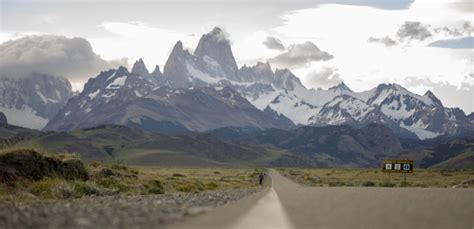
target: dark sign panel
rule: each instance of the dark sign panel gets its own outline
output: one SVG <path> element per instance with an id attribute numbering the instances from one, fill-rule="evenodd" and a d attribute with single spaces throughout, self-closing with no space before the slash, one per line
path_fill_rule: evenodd
<path id="1" fill-rule="evenodd" d="M 387 173 L 413 173 L 413 160 L 384 160 L 383 163 L 382 172 Z"/>

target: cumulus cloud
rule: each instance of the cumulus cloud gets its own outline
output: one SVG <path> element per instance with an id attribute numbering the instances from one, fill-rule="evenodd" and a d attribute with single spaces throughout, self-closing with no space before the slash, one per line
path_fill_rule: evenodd
<path id="1" fill-rule="evenodd" d="M 432 36 L 432 33 L 428 30 L 428 26 L 420 23 L 421 22 L 407 21 L 399 28 L 398 32 L 397 30 L 397 35 L 401 40 L 405 39 L 418 40 L 422 41 L 426 39 L 427 38 Z"/>
<path id="2" fill-rule="evenodd" d="M 83 38 L 69 38 L 61 36 L 47 35 L 34 35 L 4 42 L 0 46 L 0 69 L 2 69 L 0 76 L 13 78 L 27 76 L 32 72 L 37 72 L 64 77 L 74 82 L 82 82 L 101 71 L 121 65 L 126 65 L 126 60 L 121 60 L 110 62 L 102 59 L 99 55 L 95 54 L 89 42 Z"/>
<path id="3" fill-rule="evenodd" d="M 280 39 L 276 38 L 277 37 L 268 36 L 264 42 L 263 41 L 263 45 L 267 47 L 269 49 L 273 49 L 282 51 L 285 50 L 285 47 Z"/>
<path id="4" fill-rule="evenodd" d="M 435 82 L 429 79 L 422 79 L 414 77 L 407 77 L 404 83 L 407 88 L 416 91 L 417 88 L 421 88 L 424 90 L 431 90 L 442 102 L 444 106 L 451 107 L 458 107 L 463 109 L 467 113 L 474 112 L 474 75 L 472 73 L 464 77 L 464 80 L 459 87 L 451 84 L 448 82 Z M 417 91 L 421 94 L 425 91 Z"/>
<path id="5" fill-rule="evenodd" d="M 469 36 L 473 31 L 474 33 L 474 27 L 470 21 L 467 21 L 463 23 L 463 27 L 464 31 L 468 33 Z"/>
<path id="6" fill-rule="evenodd" d="M 459 31 L 461 30 L 455 28 L 453 29 L 446 27 L 438 27 L 433 30 L 435 33 L 440 34 L 440 33 L 443 34 L 443 33 L 447 35 L 448 36 L 456 37 L 463 36 L 463 31 Z"/>
<path id="7" fill-rule="evenodd" d="M 397 43 L 394 39 L 393 39 L 388 36 L 387 36 L 379 38 L 371 37 L 368 40 L 368 42 L 373 43 L 380 43 L 388 47 L 390 47 L 398 44 Z"/>
<path id="8" fill-rule="evenodd" d="M 470 36 L 474 31 L 474 25 L 473 27 L 470 21 L 464 21 L 458 28 L 440 27 L 435 28 L 433 29 L 434 33 L 439 34 L 443 34 L 449 37 L 453 37 Z"/>
<path id="9" fill-rule="evenodd" d="M 319 88 L 326 89 L 331 87 L 337 85 L 343 81 L 339 74 L 337 69 L 335 68 L 329 67 L 325 67 L 320 69 L 309 72 L 306 78 L 306 85 L 308 85 L 314 88 Z"/>
<path id="10" fill-rule="evenodd" d="M 270 62 L 280 66 L 289 67 L 298 67 L 303 66 L 312 62 L 313 61 L 326 61 L 332 59 L 333 57 L 332 55 L 326 52 L 319 49 L 314 43 L 308 41 L 301 44 L 294 44 L 289 46 L 286 52 L 284 52 L 270 59 Z"/>

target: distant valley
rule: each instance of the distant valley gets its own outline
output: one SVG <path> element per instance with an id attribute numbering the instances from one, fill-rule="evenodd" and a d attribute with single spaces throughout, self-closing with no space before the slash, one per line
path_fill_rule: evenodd
<path id="1" fill-rule="evenodd" d="M 414 159 L 417 167 L 428 168 L 472 168 L 474 164 L 474 133 L 448 137 L 444 136 L 428 140 L 399 139 L 388 127 L 378 124 L 371 124 L 359 129 L 348 126 L 308 127 L 297 127 L 289 130 L 275 129 L 260 130 L 255 128 L 221 128 L 202 133 L 193 132 L 169 134 L 146 132 L 136 128 L 114 125 L 105 125 L 66 132 L 40 131 L 13 126 L 6 124 L 0 124 L 0 147 L 4 150 L 20 148 L 33 148 L 43 152 L 55 154 L 68 153 L 76 153 L 85 161 L 99 161 L 111 163 L 122 163 L 130 165 L 146 165 L 199 167 L 204 166 L 230 167 L 239 166 L 314 167 L 378 167 L 381 160 L 387 158 L 403 158 Z"/>

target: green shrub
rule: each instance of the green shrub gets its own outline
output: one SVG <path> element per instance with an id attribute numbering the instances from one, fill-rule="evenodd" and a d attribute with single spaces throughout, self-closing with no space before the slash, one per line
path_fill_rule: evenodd
<path id="1" fill-rule="evenodd" d="M 176 186 L 176 190 L 182 192 L 192 192 L 197 193 L 203 191 L 204 191 L 204 185 L 200 182 L 196 182 L 194 183 L 190 183 L 180 184 Z"/>
<path id="2" fill-rule="evenodd" d="M 408 182 L 404 181 L 401 182 L 401 187 L 406 187 L 410 186 Z"/>
<path id="3" fill-rule="evenodd" d="M 375 183 L 372 181 L 364 181 L 362 184 L 362 186 L 367 187 L 371 187 L 375 186 Z"/>
<path id="4" fill-rule="evenodd" d="M 117 170 L 122 170 L 126 171 L 128 168 L 127 166 L 119 164 L 113 164 L 109 167 L 112 169 Z"/>
<path id="5" fill-rule="evenodd" d="M 139 174 L 139 171 L 136 169 L 130 169 L 130 171 L 129 169 L 130 173 L 137 175 Z"/>
<path id="6" fill-rule="evenodd" d="M 345 186 L 345 183 L 341 181 L 331 181 L 329 183 L 328 181 L 328 185 L 331 187 L 344 186 Z"/>
<path id="7" fill-rule="evenodd" d="M 218 188 L 218 184 L 214 182 L 208 182 L 210 183 L 206 183 L 205 186 L 207 190 L 214 190 Z"/>
<path id="8" fill-rule="evenodd" d="M 393 183 L 389 182 L 381 182 L 380 184 L 379 182 L 379 187 L 394 187 L 397 186 Z"/>
<path id="9" fill-rule="evenodd" d="M 94 168 L 98 168 L 97 167 L 101 166 L 101 163 L 97 161 L 92 161 L 89 163 L 89 167 L 90 166 Z"/>
<path id="10" fill-rule="evenodd" d="M 87 195 L 99 195 L 103 194 L 103 192 L 100 187 L 98 187 L 95 183 L 91 182 L 87 182 L 77 181 L 74 184 L 74 189 L 76 193 L 76 197 L 79 197 Z"/>
<path id="11" fill-rule="evenodd" d="M 129 187 L 121 181 L 117 179 L 109 178 L 104 178 L 96 182 L 98 184 L 106 188 L 118 189 L 119 192 L 124 192 L 129 190 Z"/>
<path id="12" fill-rule="evenodd" d="M 151 180 L 146 187 L 149 194 L 163 194 L 164 192 L 164 188 L 162 184 L 159 180 Z"/>
<path id="13" fill-rule="evenodd" d="M 69 183 L 65 181 L 61 181 L 52 186 L 52 190 L 51 190 L 54 197 L 58 199 L 66 199 L 75 197 L 75 191 L 73 186 Z"/>
<path id="14" fill-rule="evenodd" d="M 29 188 L 30 193 L 34 194 L 34 195 L 42 198 L 51 199 L 63 199 L 70 198 L 74 197 L 75 191 L 71 184 L 67 182 L 62 180 L 52 179 L 42 179 L 44 180 L 37 181 L 32 183 Z"/>
<path id="15" fill-rule="evenodd" d="M 171 176 L 176 177 L 187 177 L 184 175 L 179 173 L 175 173 Z"/>

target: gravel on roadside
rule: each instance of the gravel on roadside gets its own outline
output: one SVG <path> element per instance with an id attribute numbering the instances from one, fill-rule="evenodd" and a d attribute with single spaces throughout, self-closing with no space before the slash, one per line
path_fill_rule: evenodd
<path id="1" fill-rule="evenodd" d="M 186 218 L 201 214 L 215 207 L 223 205 L 259 191 L 260 187 L 244 189 L 225 190 L 197 193 L 174 193 L 157 195 L 113 196 L 91 196 L 78 199 L 62 200 L 43 200 L 20 202 L 0 201 L 0 229 L 41 228 L 160 228 L 160 226 L 180 221 Z"/>

